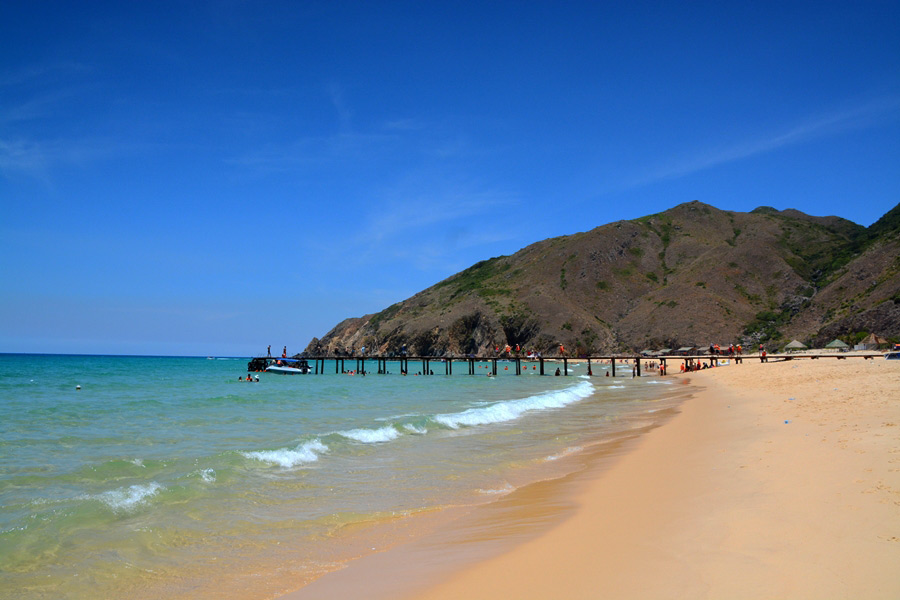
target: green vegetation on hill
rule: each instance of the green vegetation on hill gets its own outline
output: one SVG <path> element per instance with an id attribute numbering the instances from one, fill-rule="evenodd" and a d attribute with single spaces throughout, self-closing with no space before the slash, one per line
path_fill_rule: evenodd
<path id="1" fill-rule="evenodd" d="M 655 343 L 668 347 L 733 342 L 778 344 L 791 337 L 814 343 L 829 336 L 853 337 L 859 331 L 873 331 L 884 337 L 900 337 L 900 204 L 867 229 L 839 217 L 814 217 L 795 211 L 761 207 L 747 213 L 724 211 L 693 200 L 652 216 L 600 226 L 590 231 L 539 242 L 512 254 L 481 261 L 408 299 L 371 316 L 345 320 L 315 344 L 319 351 L 350 351 L 364 344 L 383 352 L 397 352 L 402 345 L 439 354 L 483 352 L 508 343 L 552 353 L 561 343 L 579 353 L 644 348 Z"/>

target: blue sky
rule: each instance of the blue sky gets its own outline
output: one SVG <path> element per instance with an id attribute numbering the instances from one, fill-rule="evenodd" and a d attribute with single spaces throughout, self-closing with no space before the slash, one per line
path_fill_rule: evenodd
<path id="1" fill-rule="evenodd" d="M 264 351 L 267 344 L 296 351 L 346 317 L 376 312 L 482 259 L 513 252 L 535 241 L 661 211 L 695 198 L 726 210 L 748 211 L 762 205 L 844 217 L 867 226 L 900 201 L 900 5 L 896 2 L 611 3 L 597 2 L 51 2 L 7 0 L 0 5 L 0 304 L 0 351 L 244 356 Z"/>

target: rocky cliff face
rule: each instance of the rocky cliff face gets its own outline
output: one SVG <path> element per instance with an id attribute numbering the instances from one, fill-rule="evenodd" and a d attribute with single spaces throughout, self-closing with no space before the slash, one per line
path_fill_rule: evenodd
<path id="1" fill-rule="evenodd" d="M 312 339 L 307 353 L 351 353 L 363 346 L 382 353 L 398 352 L 404 344 L 412 354 L 433 355 L 483 353 L 508 344 L 552 354 L 561 343 L 572 353 L 593 353 L 733 342 L 778 344 L 793 337 L 814 343 L 866 329 L 887 337 L 900 337 L 900 204 L 869 229 L 837 217 L 812 217 L 793 210 L 780 211 L 764 207 L 749 213 L 723 211 L 699 202 L 690 202 L 651 216 L 604 225 L 587 232 L 541 241 L 510 255 L 485 260 L 377 314 L 344 320 L 321 339 Z"/>

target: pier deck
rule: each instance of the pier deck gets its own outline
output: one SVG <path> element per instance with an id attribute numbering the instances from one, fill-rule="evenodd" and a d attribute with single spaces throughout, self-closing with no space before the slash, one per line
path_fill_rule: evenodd
<path id="1" fill-rule="evenodd" d="M 445 366 L 443 375 L 452 375 L 454 363 L 465 363 L 468 375 L 475 375 L 478 363 L 488 363 L 491 375 L 499 375 L 498 363 L 506 363 L 504 371 L 514 364 L 514 375 L 521 375 L 529 364 L 539 375 L 546 375 L 545 362 L 560 366 L 559 375 L 569 376 L 569 361 L 586 362 L 590 376 L 594 364 L 610 365 L 610 376 L 616 376 L 616 367 L 632 367 L 634 376 L 642 376 L 642 363 L 658 363 L 660 376 L 667 375 L 667 361 L 683 361 L 692 368 L 707 362 L 711 367 L 722 361 L 732 361 L 739 364 L 745 360 L 760 360 L 764 362 L 780 362 L 789 360 L 816 359 L 839 359 L 855 358 L 872 359 L 883 356 L 878 354 L 841 353 L 828 354 L 773 354 L 762 357 L 758 354 L 746 355 L 717 354 L 677 355 L 653 356 L 628 354 L 598 355 L 571 357 L 565 356 L 531 357 L 510 355 L 490 356 L 388 356 L 377 355 L 345 356 L 330 355 L 304 358 L 310 364 L 311 374 L 325 374 L 325 361 L 334 361 L 336 375 L 347 371 L 347 364 L 356 361 L 355 372 L 371 374 L 366 368 L 366 361 L 376 363 L 376 374 L 388 374 L 388 363 L 399 364 L 400 374 L 409 374 L 409 363 L 421 364 L 421 375 L 434 375 L 433 363 Z M 275 357 L 256 357 L 271 360 Z"/>

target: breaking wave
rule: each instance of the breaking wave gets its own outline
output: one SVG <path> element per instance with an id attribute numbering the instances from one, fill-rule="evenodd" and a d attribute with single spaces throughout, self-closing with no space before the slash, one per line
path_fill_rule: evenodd
<path id="1" fill-rule="evenodd" d="M 593 385 L 587 380 L 569 388 L 544 393 L 522 399 L 499 402 L 485 407 L 473 408 L 458 413 L 442 414 L 434 416 L 435 421 L 449 428 L 456 429 L 465 426 L 474 426 L 505 422 L 514 420 L 528 412 L 558 408 L 574 403 L 590 396 L 594 389 Z"/>
<path id="2" fill-rule="evenodd" d="M 390 425 L 376 429 L 370 429 L 362 428 L 338 432 L 338 435 L 363 443 L 381 443 L 390 441 L 398 438 L 401 434 L 397 429 Z"/>
<path id="3" fill-rule="evenodd" d="M 241 452 L 244 457 L 287 468 L 293 467 L 298 465 L 317 461 L 319 456 L 328 451 L 328 447 L 317 439 L 315 439 L 301 444 L 292 449 L 282 449 L 267 451 Z"/>
<path id="4" fill-rule="evenodd" d="M 589 397 L 595 388 L 588 380 L 564 389 L 547 392 L 524 398 L 490 403 L 482 402 L 471 408 L 460 412 L 428 416 L 416 415 L 401 415 L 380 427 L 370 428 L 363 427 L 320 434 L 314 439 L 302 443 L 295 447 L 270 450 L 239 452 L 246 458 L 285 468 L 289 468 L 317 461 L 321 455 L 331 451 L 338 452 L 346 440 L 363 444 L 385 444 L 406 435 L 423 436 L 434 430 L 443 430 L 503 423 L 517 419 L 528 413 L 560 408 Z"/>
<path id="5" fill-rule="evenodd" d="M 164 488 L 158 482 L 151 482 L 147 484 L 137 484 L 105 492 L 85 498 L 88 499 L 98 500 L 116 512 L 128 511 L 133 509 L 147 501 Z"/>

